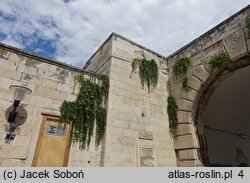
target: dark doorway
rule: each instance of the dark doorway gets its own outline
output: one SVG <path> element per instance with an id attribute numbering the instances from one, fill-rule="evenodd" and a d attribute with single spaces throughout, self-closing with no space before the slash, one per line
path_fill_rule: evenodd
<path id="1" fill-rule="evenodd" d="M 243 68 L 235 70 L 232 74 L 222 81 L 219 84 L 214 90 L 208 100 L 203 118 L 203 134 L 205 138 L 206 154 L 208 157 L 207 166 L 249 166 L 250 158 L 250 66 L 248 66 Z"/>

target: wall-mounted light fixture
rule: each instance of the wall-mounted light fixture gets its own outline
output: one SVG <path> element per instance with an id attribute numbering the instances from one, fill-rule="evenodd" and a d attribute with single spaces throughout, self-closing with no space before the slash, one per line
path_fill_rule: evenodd
<path id="1" fill-rule="evenodd" d="M 9 124 L 9 132 L 7 133 L 5 138 L 8 144 L 11 140 L 14 140 L 15 135 L 14 133 L 17 127 L 22 124 L 27 120 L 18 113 L 22 113 L 23 109 L 26 112 L 23 108 L 20 108 L 19 106 L 20 102 L 24 99 L 25 95 L 30 94 L 32 91 L 28 88 L 24 86 L 20 85 L 11 85 L 9 88 L 10 90 L 14 92 L 14 101 L 12 106 L 7 110 L 8 114 L 6 117 Z M 18 110 L 18 106 L 20 109 L 21 110 Z"/>
<path id="2" fill-rule="evenodd" d="M 24 86 L 20 85 L 14 85 L 16 84 L 12 85 L 8 88 L 12 91 L 15 92 L 14 99 L 14 100 L 21 101 L 23 100 L 26 94 L 30 94 L 32 91 L 28 88 Z"/>
<path id="3" fill-rule="evenodd" d="M 28 88 L 24 86 L 18 85 L 12 85 L 8 88 L 12 91 L 14 91 L 15 95 L 14 93 L 14 101 L 13 106 L 14 106 L 13 110 L 10 114 L 8 120 L 9 123 L 13 123 L 15 121 L 17 114 L 16 110 L 20 103 L 24 98 L 26 94 L 30 94 L 32 91 Z"/>

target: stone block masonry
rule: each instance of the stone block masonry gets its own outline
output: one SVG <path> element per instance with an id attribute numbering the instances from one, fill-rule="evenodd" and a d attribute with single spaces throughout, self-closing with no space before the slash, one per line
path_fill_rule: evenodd
<path id="1" fill-rule="evenodd" d="M 107 104 L 107 123 L 105 136 L 98 150 L 96 150 L 92 141 L 88 150 L 80 151 L 77 144 L 71 144 L 68 166 L 77 166 L 86 167 L 90 166 L 123 167 L 148 166 L 152 167 L 171 166 L 203 166 L 200 153 L 205 150 L 201 148 L 202 136 L 200 132 L 203 126 L 196 119 L 199 114 L 199 103 L 204 90 L 208 89 L 208 85 L 216 86 L 222 77 L 217 82 L 213 82 L 218 73 L 222 72 L 225 77 L 237 68 L 249 65 L 250 40 L 245 25 L 245 18 L 250 15 L 250 11 L 248 6 L 181 49 L 169 56 L 165 57 L 113 32 L 87 62 L 83 70 L 59 62 L 36 56 L 12 47 L 0 44 L 0 137 L 0 166 L 31 166 L 39 134 L 42 118 L 42 113 L 48 113 L 59 116 L 59 108 L 63 100 L 74 101 L 79 89 L 74 83 L 74 77 L 83 71 L 91 71 L 110 76 L 109 94 Z M 6 109 L 13 104 L 13 95 L 8 88 L 13 84 L 23 84 L 32 90 L 31 94 L 26 96 L 21 105 L 26 109 L 28 116 L 27 121 L 15 131 L 17 135 L 15 141 L 10 144 L 6 144 L 3 138 L 8 129 L 8 125 L 5 116 Z M 148 59 L 153 59 L 157 62 L 159 69 L 159 77 L 157 86 L 149 93 L 146 87 L 142 89 L 138 71 L 132 74 L 132 68 L 131 63 L 134 58 L 142 58 L 142 54 Z M 182 90 L 181 81 L 174 77 L 172 73 L 173 66 L 180 57 L 187 57 L 191 59 L 192 64 L 187 73 L 189 92 Z M 169 133 L 169 123 L 167 111 L 167 99 L 169 95 L 174 96 L 179 107 L 177 112 L 178 120 L 177 132 L 174 136 Z M 218 70 L 212 71 L 208 64 L 210 57 L 225 50 L 229 55 L 232 63 L 223 72 Z M 212 94 L 212 89 L 207 92 Z M 204 101 L 201 106 L 205 105 Z"/>
<path id="2" fill-rule="evenodd" d="M 114 34 L 112 37 L 112 55 L 110 60 L 111 64 L 109 73 L 110 77 L 110 90 L 108 106 L 108 121 L 104 149 L 103 166 L 127 166 L 131 167 L 136 166 L 148 166 L 140 161 L 142 157 L 147 158 L 142 155 L 143 149 L 149 149 L 153 151 L 148 160 L 151 161 L 151 166 L 176 166 L 176 159 L 173 144 L 173 139 L 169 132 L 167 114 L 167 98 L 168 94 L 167 89 L 167 82 L 168 76 L 164 72 L 165 65 L 164 64 L 164 57 L 155 54 L 155 53 L 145 49 L 139 45 L 129 41 L 118 35 Z M 131 64 L 133 59 L 142 57 L 141 53 L 144 53 L 147 59 L 155 59 L 159 67 L 159 80 L 156 88 L 149 93 L 146 87 L 142 89 L 138 72 L 132 74 L 132 68 Z M 152 135 L 152 140 L 140 138 L 140 134 L 148 132 Z"/>
<path id="3" fill-rule="evenodd" d="M 1 44 L 0 47 L 0 123 L 0 166 L 31 166 L 38 138 L 42 119 L 42 113 L 47 113 L 55 115 L 59 115 L 59 108 L 63 100 L 74 100 L 77 93 L 77 87 L 74 86 L 74 77 L 82 71 L 82 70 L 65 64 L 32 55 L 17 49 Z M 9 90 L 9 86 L 13 84 L 21 84 L 26 86 L 32 90 L 31 94 L 26 96 L 24 101 L 20 102 L 27 112 L 28 116 L 27 121 L 15 131 L 16 135 L 15 140 L 9 144 L 6 144 L 4 139 L 5 135 L 8 130 L 8 124 L 5 115 L 6 109 L 13 104 L 14 94 Z M 69 166 L 100 166 L 100 150 L 96 151 L 92 143 L 90 151 L 81 151 L 73 145 L 70 151 L 70 155 Z"/>
<path id="4" fill-rule="evenodd" d="M 203 115 L 203 111 L 199 111 L 198 109 L 204 107 L 207 103 L 199 104 L 200 99 L 201 100 L 207 101 L 207 98 L 202 98 L 203 93 L 211 94 L 213 90 L 220 82 L 234 71 L 234 69 L 246 66 L 250 64 L 249 59 L 249 38 L 247 33 L 246 35 L 245 21 L 246 17 L 250 15 L 250 10 L 248 6 L 201 36 L 179 50 L 166 58 L 169 72 L 169 93 L 176 98 L 178 105 L 178 125 L 174 143 L 178 159 L 178 166 L 202 166 L 203 164 L 199 152 L 204 151 L 200 145 L 206 143 L 199 140 L 203 135 L 203 126 L 202 121 L 197 121 L 198 117 Z M 175 78 L 172 73 L 173 66 L 177 60 L 182 57 L 189 57 L 191 61 L 191 66 L 189 69 L 187 74 L 189 91 L 184 91 L 181 87 L 181 81 Z M 212 56 L 218 54 L 223 51 L 229 54 L 231 64 L 223 70 L 218 70 L 212 71 L 208 63 Z M 223 73 L 221 78 L 216 76 L 219 72 Z M 207 87 L 212 83 L 211 90 Z"/>

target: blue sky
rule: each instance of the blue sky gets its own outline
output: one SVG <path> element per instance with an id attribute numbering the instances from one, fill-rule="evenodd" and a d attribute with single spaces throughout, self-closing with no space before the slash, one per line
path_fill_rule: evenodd
<path id="1" fill-rule="evenodd" d="M 249 0 L 44 0 L 40 1 L 28 0 L 0 0 L 0 42 L 31 52 L 35 52 L 40 55 L 79 67 L 82 67 L 88 59 L 98 48 L 102 43 L 112 32 L 116 32 L 163 55 L 167 56 L 194 39 L 232 15 L 249 4 Z"/>

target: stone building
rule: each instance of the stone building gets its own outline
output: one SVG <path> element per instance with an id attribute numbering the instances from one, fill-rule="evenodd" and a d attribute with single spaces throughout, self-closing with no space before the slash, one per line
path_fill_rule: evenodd
<path id="1" fill-rule="evenodd" d="M 0 166 L 106 166 L 125 167 L 148 166 L 239 166 L 237 157 L 244 157 L 246 162 L 250 157 L 249 141 L 250 137 L 249 109 L 250 97 L 250 34 L 245 21 L 250 14 L 250 5 L 171 55 L 167 57 L 161 55 L 113 32 L 88 61 L 83 69 L 78 68 L 59 62 L 50 60 L 0 43 Z M 64 100 L 72 101 L 76 99 L 78 89 L 74 84 L 74 78 L 84 70 L 109 75 L 110 85 L 107 106 L 107 123 L 106 132 L 101 146 L 96 150 L 92 141 L 89 150 L 79 150 L 77 143 L 69 146 L 70 130 L 70 125 L 66 126 L 67 131 L 61 132 L 59 127 L 53 136 L 48 134 L 58 124 L 60 115 L 59 108 Z M 140 58 L 142 54 L 148 59 L 153 59 L 157 62 L 159 69 L 159 77 L 157 86 L 149 93 L 146 89 L 142 89 L 138 74 L 131 75 L 132 68 L 131 63 L 134 58 Z M 13 109 L 14 95 L 18 88 L 22 91 L 27 88 L 29 92 L 20 103 L 17 109 L 17 121 L 21 124 L 16 128 L 14 140 L 5 140 L 6 135 L 10 129 L 10 114 Z M 187 73 L 188 85 L 188 91 L 183 90 L 181 86 L 182 81 L 174 76 L 172 72 L 174 64 L 182 57 L 188 57 L 192 61 Z M 167 100 L 170 95 L 176 99 L 178 107 L 177 115 L 178 123 L 175 135 L 169 134 L 169 122 L 167 110 Z M 212 70 L 208 63 L 212 56 L 223 52 L 229 53 L 230 61 L 226 66 Z"/>

